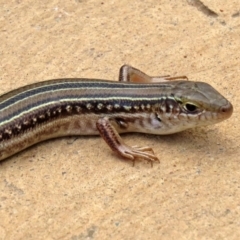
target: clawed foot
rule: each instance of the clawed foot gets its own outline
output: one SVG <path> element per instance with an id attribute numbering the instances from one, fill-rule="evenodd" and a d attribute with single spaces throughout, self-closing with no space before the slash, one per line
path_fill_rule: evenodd
<path id="1" fill-rule="evenodd" d="M 141 147 L 135 146 L 131 147 L 125 144 L 123 141 L 115 128 L 107 117 L 104 118 L 101 118 L 97 120 L 96 126 L 99 132 L 99 133 L 113 151 L 125 158 L 130 159 L 133 161 L 133 165 L 134 165 L 136 158 L 140 158 L 149 162 L 151 162 L 151 165 L 153 165 L 153 162 L 160 162 L 158 158 L 155 155 L 151 147 Z"/>
<path id="2" fill-rule="evenodd" d="M 132 160 L 133 162 L 133 167 L 135 163 L 135 160 L 139 158 L 147 161 L 151 163 L 152 166 L 153 164 L 153 162 L 159 162 L 160 164 L 160 161 L 156 156 L 153 151 L 152 148 L 148 147 L 143 147 L 133 146 L 131 147 L 123 144 L 118 147 L 118 153 L 119 153 L 124 157 Z"/>

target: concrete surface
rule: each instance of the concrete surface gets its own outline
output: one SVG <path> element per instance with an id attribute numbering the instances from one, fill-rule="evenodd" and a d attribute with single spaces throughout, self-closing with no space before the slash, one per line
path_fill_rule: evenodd
<path id="1" fill-rule="evenodd" d="M 99 137 L 71 137 L 48 141 L 37 145 L 0 163 L 0 239 L 200 239 L 240 239 L 240 142 L 239 123 L 240 29 L 240 1 L 210 0 L 182 0 L 178 1 L 156 0 L 137 1 L 121 0 L 98 1 L 94 0 L 50 1 L 42 0 L 8 1 L 0 0 L 0 30 L 1 34 L 0 55 L 0 94 L 23 85 L 53 78 L 78 77 L 117 79 L 119 67 L 126 62 L 152 75 L 187 75 L 190 79 L 208 82 L 230 100 L 234 107 L 234 114 L 230 119 L 219 124 L 164 137 L 139 134 L 129 134 L 122 136 L 128 144 L 153 147 L 156 153 L 161 159 L 161 164 L 150 165 L 139 160 L 133 168 L 131 163 L 118 158 Z"/>

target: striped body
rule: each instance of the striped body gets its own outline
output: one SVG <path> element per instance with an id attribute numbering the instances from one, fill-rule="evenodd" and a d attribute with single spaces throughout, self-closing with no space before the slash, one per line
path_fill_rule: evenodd
<path id="1" fill-rule="evenodd" d="M 208 84 L 199 82 L 183 81 L 175 81 L 148 83 L 139 83 L 128 81 L 122 81 L 118 82 L 92 79 L 61 79 L 37 83 L 17 89 L 5 94 L 0 97 L 0 160 L 12 155 L 38 142 L 51 138 L 70 135 L 92 135 L 99 134 L 99 129 L 96 123 L 101 119 L 107 119 L 111 125 L 118 133 L 131 132 L 142 132 L 154 134 L 168 134 L 181 131 L 189 128 L 218 122 L 230 116 L 232 111 L 232 105 Z M 192 112 L 185 107 L 188 102 L 197 106 L 201 109 L 192 109 Z"/>

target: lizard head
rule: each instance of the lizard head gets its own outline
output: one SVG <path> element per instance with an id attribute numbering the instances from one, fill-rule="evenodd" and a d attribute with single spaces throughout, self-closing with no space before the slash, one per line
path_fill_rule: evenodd
<path id="1" fill-rule="evenodd" d="M 165 90 L 168 92 L 166 98 L 158 104 L 156 114 L 156 118 L 162 123 L 156 124 L 161 132 L 161 128 L 165 128 L 165 134 L 178 132 L 189 128 L 208 125 L 220 122 L 230 117 L 233 111 L 233 107 L 231 103 L 209 84 L 202 82 L 181 81 L 177 82 L 168 83 L 172 86 Z M 166 127 L 162 127 L 163 124 Z"/>

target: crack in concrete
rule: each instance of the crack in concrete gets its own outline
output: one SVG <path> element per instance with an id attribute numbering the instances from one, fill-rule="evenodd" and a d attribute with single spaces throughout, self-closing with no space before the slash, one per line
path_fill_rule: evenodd
<path id="1" fill-rule="evenodd" d="M 190 5 L 195 7 L 204 14 L 210 17 L 212 17 L 217 18 L 218 16 L 218 14 L 209 8 L 202 2 L 199 0 L 187 0 L 188 4 L 190 4 Z"/>

